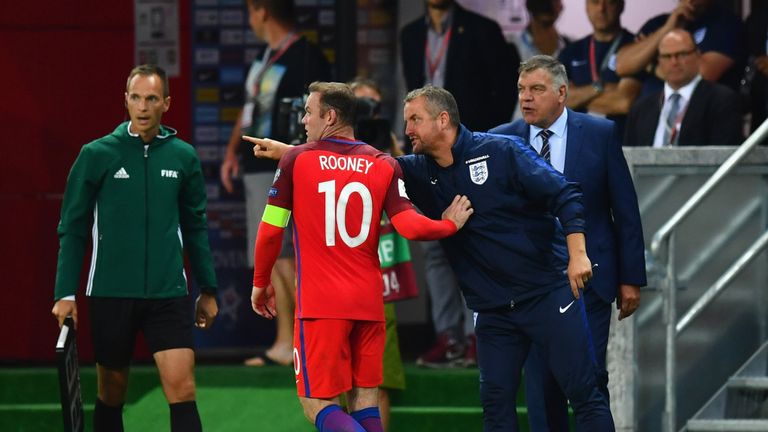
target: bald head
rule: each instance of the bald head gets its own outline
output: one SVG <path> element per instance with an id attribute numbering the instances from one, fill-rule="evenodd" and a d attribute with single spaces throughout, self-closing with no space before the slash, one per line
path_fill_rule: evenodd
<path id="1" fill-rule="evenodd" d="M 673 29 L 667 33 L 663 36 L 659 46 L 660 50 L 664 44 L 677 43 L 682 43 L 687 45 L 691 48 L 696 47 L 695 42 L 691 33 L 686 30 L 682 29 Z"/>
<path id="2" fill-rule="evenodd" d="M 658 53 L 659 66 L 667 84 L 671 87 L 676 90 L 691 82 L 699 73 L 700 67 L 700 54 L 692 36 L 688 31 L 680 29 L 675 29 L 664 35 L 659 44 Z"/>

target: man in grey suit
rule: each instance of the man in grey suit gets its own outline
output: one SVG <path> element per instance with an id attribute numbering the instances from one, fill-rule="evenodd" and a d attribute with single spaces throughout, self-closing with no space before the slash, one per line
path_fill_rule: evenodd
<path id="1" fill-rule="evenodd" d="M 611 304 L 616 300 L 620 320 L 631 315 L 639 305 L 640 287 L 646 284 L 643 235 L 636 194 L 622 150 L 614 121 L 573 111 L 565 107 L 569 82 L 565 68 L 560 62 L 548 56 L 535 56 L 520 65 L 518 85 L 520 105 L 523 119 L 491 129 L 491 133 L 520 136 L 557 170 L 563 173 L 567 180 L 579 183 L 583 193 L 587 240 L 587 256 L 600 267 L 595 268 L 593 281 L 585 288 L 584 295 L 588 324 L 592 337 L 598 369 L 598 387 L 608 400 L 606 354 L 611 315 Z M 546 362 L 546 354 L 533 345 L 525 365 L 526 387 L 529 419 L 532 431 L 568 431 L 567 399 L 557 384 Z"/>

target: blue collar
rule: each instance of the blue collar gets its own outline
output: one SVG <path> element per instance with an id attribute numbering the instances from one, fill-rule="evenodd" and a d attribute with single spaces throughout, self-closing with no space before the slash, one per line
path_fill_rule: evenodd
<path id="1" fill-rule="evenodd" d="M 451 149 L 454 161 L 454 163 L 459 160 L 463 160 L 463 155 L 466 149 L 470 145 L 472 138 L 472 132 L 467 129 L 462 123 L 459 126 L 457 137 L 455 142 Z"/>
<path id="2" fill-rule="evenodd" d="M 352 145 L 363 145 L 367 144 L 361 141 L 347 139 L 338 137 L 339 138 L 324 138 L 319 141 L 321 141 L 332 142 L 341 144 Z"/>

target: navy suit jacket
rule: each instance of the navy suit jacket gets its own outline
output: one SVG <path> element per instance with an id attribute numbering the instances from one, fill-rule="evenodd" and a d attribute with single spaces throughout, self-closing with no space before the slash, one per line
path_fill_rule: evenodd
<path id="1" fill-rule="evenodd" d="M 590 285 L 603 300 L 610 303 L 616 298 L 619 284 L 646 285 L 646 279 L 643 236 L 636 192 L 621 147 L 620 138 L 612 121 L 573 111 L 568 109 L 566 153 L 564 175 L 569 181 L 578 182 L 582 188 L 585 213 L 587 254 L 593 264 L 598 264 Z M 528 142 L 530 126 L 521 120 L 491 128 L 490 133 L 519 136 Z"/>
<path id="2" fill-rule="evenodd" d="M 709 82 L 702 79 L 694 90 L 682 121 L 678 146 L 738 145 L 744 140 L 741 132 L 742 124 L 742 117 L 738 95 L 731 89 L 723 85 Z M 652 146 L 662 107 L 663 90 L 646 96 L 638 100 L 630 110 L 625 127 L 624 146 Z"/>
<path id="3" fill-rule="evenodd" d="M 461 123 L 473 131 L 482 131 L 512 118 L 517 99 L 517 67 L 519 60 L 516 50 L 505 42 L 503 34 L 498 24 L 494 21 L 465 9 L 455 2 L 453 9 L 452 33 L 446 55 L 446 68 L 444 88 L 453 94 L 460 112 Z M 425 65 L 425 45 L 427 38 L 427 23 L 423 15 L 402 28 L 400 37 L 403 72 L 408 91 L 424 86 L 426 80 Z"/>

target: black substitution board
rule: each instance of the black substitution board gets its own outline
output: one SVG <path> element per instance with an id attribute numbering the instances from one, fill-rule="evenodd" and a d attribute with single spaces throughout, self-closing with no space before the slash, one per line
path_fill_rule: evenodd
<path id="1" fill-rule="evenodd" d="M 64 427 L 64 432 L 82 432 L 84 428 L 84 418 L 81 391 L 80 376 L 76 340 L 76 334 L 72 318 L 68 317 L 62 327 L 56 345 L 56 351 L 60 389 L 60 395 Z"/>

